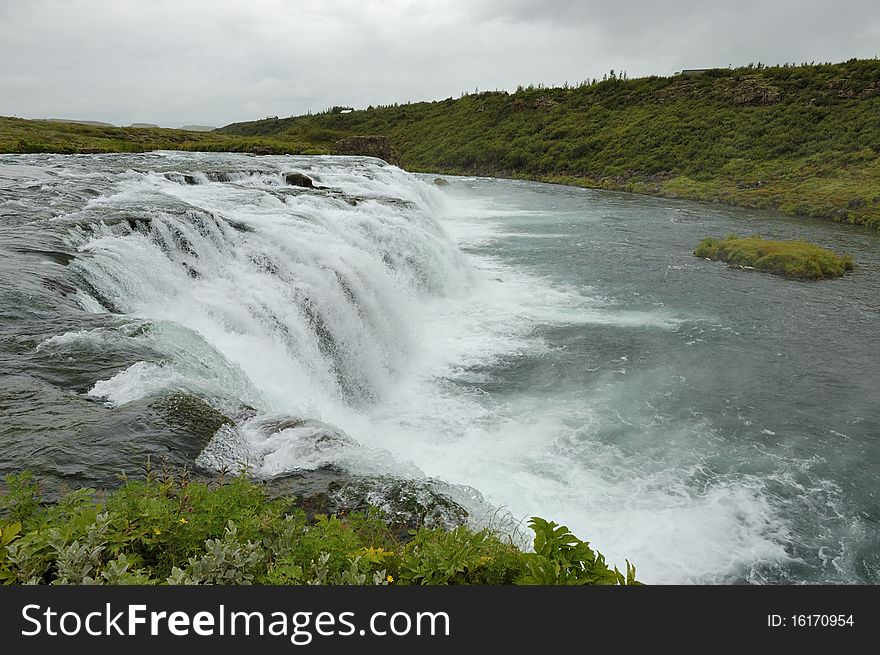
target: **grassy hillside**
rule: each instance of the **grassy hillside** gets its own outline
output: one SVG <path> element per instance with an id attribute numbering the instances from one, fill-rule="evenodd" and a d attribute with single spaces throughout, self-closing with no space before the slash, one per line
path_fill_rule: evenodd
<path id="1" fill-rule="evenodd" d="M 110 126 L 56 121 L 28 120 L 0 116 L 0 153 L 24 153 L 45 152 L 66 153 L 123 152 L 140 152 L 160 149 L 198 151 L 268 152 L 279 153 L 307 154 L 324 151 L 290 138 L 281 139 L 265 137 L 239 137 L 213 132 L 190 131 L 160 128 L 123 128 Z"/>
<path id="2" fill-rule="evenodd" d="M 387 135 L 408 170 L 505 176 L 723 202 L 880 227 L 880 61 L 874 59 L 835 64 L 719 69 L 697 76 L 651 77 L 629 80 L 610 75 L 606 80 L 562 88 L 526 88 L 513 92 L 484 92 L 447 100 L 233 124 L 219 130 L 224 134 L 305 143 L 329 150 L 338 138 L 361 134 Z"/>

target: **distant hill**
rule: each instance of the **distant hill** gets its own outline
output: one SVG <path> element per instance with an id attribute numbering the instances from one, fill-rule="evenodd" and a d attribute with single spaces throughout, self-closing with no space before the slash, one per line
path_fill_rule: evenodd
<path id="1" fill-rule="evenodd" d="M 39 119 L 47 122 L 68 123 L 85 125 L 96 126 L 117 127 L 110 123 L 95 121 L 82 120 L 68 119 L 50 118 L 48 119 Z"/>
<path id="2" fill-rule="evenodd" d="M 159 128 L 160 126 L 156 124 L 146 123 L 133 123 L 127 127 L 136 128 Z"/>
<path id="3" fill-rule="evenodd" d="M 604 79 L 560 88 L 528 87 L 511 94 L 503 91 L 467 94 L 457 99 L 370 108 L 343 114 L 330 110 L 322 114 L 231 124 L 219 130 L 225 134 L 307 142 L 331 152 L 338 139 L 359 135 L 386 135 L 404 167 L 415 171 L 474 174 L 524 178 L 738 204 L 880 227 L 880 60 L 852 60 L 839 64 L 764 66 L 704 70 L 667 77 L 626 78 L 613 72 Z"/>
<path id="4" fill-rule="evenodd" d="M 214 130 L 218 128 L 213 126 L 197 125 L 186 125 L 180 128 L 180 129 L 188 131 L 209 132 Z"/>
<path id="5" fill-rule="evenodd" d="M 140 152 L 154 150 L 213 151 L 244 152 L 254 154 L 320 154 L 327 151 L 307 143 L 288 140 L 280 140 L 269 137 L 240 137 L 212 132 L 200 132 L 150 127 L 117 127 L 106 124 L 95 124 L 88 122 L 66 122 L 58 120 L 29 120 L 0 116 L 0 153 L 35 153 L 44 152 L 78 154 L 110 152 Z"/>

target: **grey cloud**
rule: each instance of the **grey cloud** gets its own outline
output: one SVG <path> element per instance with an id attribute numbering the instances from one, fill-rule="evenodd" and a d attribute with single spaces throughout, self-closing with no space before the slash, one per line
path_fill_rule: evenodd
<path id="1" fill-rule="evenodd" d="M 521 0 L 342 0 L 306 3 L 281 0 L 209 0 L 129 2 L 118 0 L 32 0 L 25 2 L 0 1 L 0 114 L 30 117 L 69 116 L 123 123 L 141 121 L 172 125 L 191 123 L 223 124 L 236 120 L 318 111 L 335 104 L 366 105 L 443 98 L 475 89 L 513 89 L 517 84 L 574 82 L 601 75 L 609 69 L 627 70 L 630 75 L 668 74 L 682 67 L 810 60 L 832 60 L 876 56 L 880 22 L 872 2 L 839 3 L 802 1 L 716 3 L 681 0 L 670 2 L 548 0 L 540 3 Z"/>

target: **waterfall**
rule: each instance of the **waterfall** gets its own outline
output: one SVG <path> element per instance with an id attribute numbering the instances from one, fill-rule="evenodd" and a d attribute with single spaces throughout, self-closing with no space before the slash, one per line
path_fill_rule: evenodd
<path id="1" fill-rule="evenodd" d="M 222 171 L 127 171 L 111 194 L 97 198 L 81 210 L 58 219 L 67 226 L 79 252 L 73 267 L 81 288 L 80 303 L 145 320 L 163 335 L 156 345 L 168 356 L 157 364 L 141 362 L 94 386 L 91 393 L 114 403 L 127 402 L 164 388 L 183 389 L 220 402 L 244 402 L 261 412 L 323 418 L 329 407 L 357 409 L 379 402 L 418 347 L 411 330 L 411 317 L 425 299 L 466 293 L 473 275 L 468 263 L 435 220 L 443 198 L 438 191 L 400 169 L 370 158 L 310 158 L 261 160 L 258 170 Z M 304 172 L 317 186 L 310 190 L 285 184 L 285 174 Z"/>

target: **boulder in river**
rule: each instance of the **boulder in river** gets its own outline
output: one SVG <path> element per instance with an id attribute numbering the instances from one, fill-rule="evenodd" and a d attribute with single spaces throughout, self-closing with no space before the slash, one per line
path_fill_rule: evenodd
<path id="1" fill-rule="evenodd" d="M 430 479 L 420 480 L 395 478 L 390 476 L 361 476 L 348 473 L 333 466 L 326 466 L 315 470 L 299 470 L 265 481 L 269 498 L 290 498 L 292 504 L 304 510 L 309 518 L 322 514 L 345 514 L 352 511 L 367 512 L 374 506 L 381 511 L 398 538 L 405 541 L 409 539 L 410 532 L 421 527 L 452 529 L 468 523 L 468 512 L 460 504 L 443 494 Z"/>
<path id="2" fill-rule="evenodd" d="M 289 185 L 307 188 L 315 188 L 313 180 L 304 174 L 297 172 L 291 172 L 284 175 L 285 182 Z"/>

